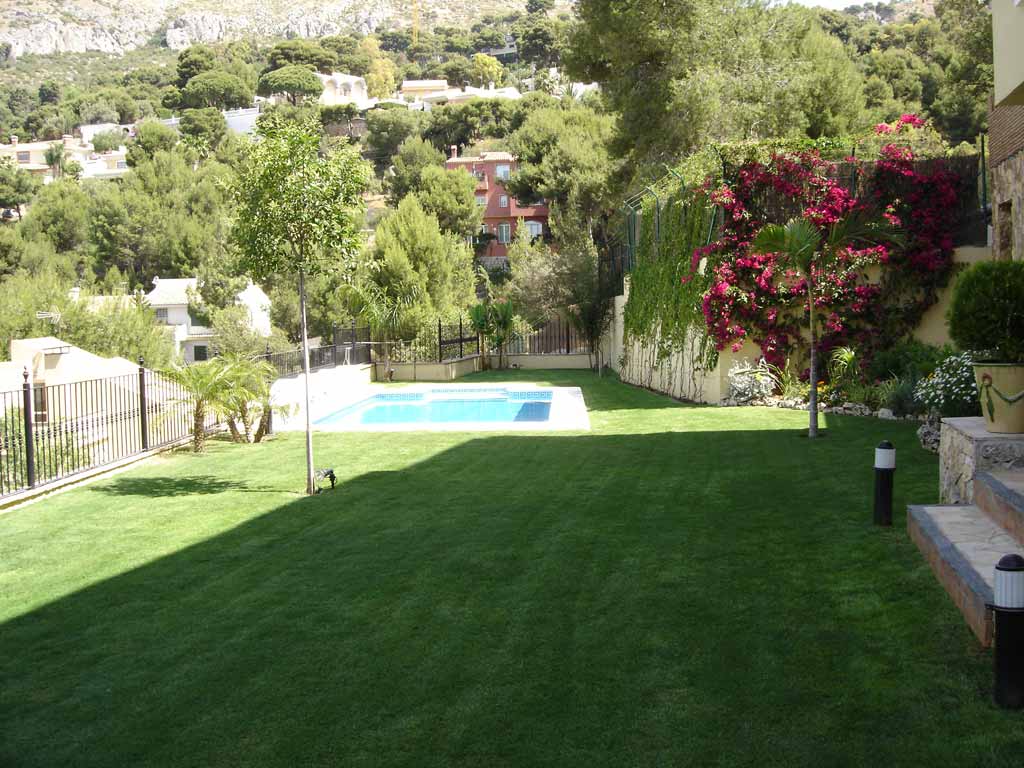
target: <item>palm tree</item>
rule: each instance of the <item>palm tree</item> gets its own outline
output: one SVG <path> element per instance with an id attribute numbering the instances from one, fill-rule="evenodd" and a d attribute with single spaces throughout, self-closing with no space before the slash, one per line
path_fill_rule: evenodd
<path id="1" fill-rule="evenodd" d="M 175 366 L 163 372 L 167 378 L 180 386 L 184 394 L 176 400 L 191 405 L 193 412 L 192 443 L 194 452 L 199 453 L 205 449 L 206 416 L 210 411 L 225 411 L 225 402 L 234 384 L 234 370 L 231 363 L 221 358 L 216 359 L 185 366 Z"/>
<path id="2" fill-rule="evenodd" d="M 491 303 L 490 310 L 492 330 L 491 337 L 499 352 L 499 369 L 503 369 L 505 364 L 505 344 L 514 337 L 515 314 L 511 301 Z"/>
<path id="3" fill-rule="evenodd" d="M 390 357 L 391 353 L 390 342 L 396 337 L 406 319 L 406 312 L 416 303 L 418 293 L 414 292 L 401 296 L 393 296 L 374 282 L 366 281 L 353 286 L 353 290 L 361 306 L 360 314 L 368 323 L 373 334 L 383 339 L 384 343 L 385 377 L 390 381 L 393 374 Z"/>
<path id="4" fill-rule="evenodd" d="M 818 433 L 817 390 L 817 344 L 815 314 L 816 289 L 815 274 L 836 264 L 844 252 L 851 248 L 861 248 L 887 243 L 900 243 L 899 235 L 885 224 L 867 220 L 862 214 L 855 212 L 835 222 L 824 232 L 812 222 L 803 218 L 794 218 L 784 225 L 768 224 L 758 234 L 750 247 L 756 253 L 774 253 L 782 257 L 789 267 L 799 274 L 805 281 L 810 344 L 809 357 L 810 385 L 808 438 L 816 438 Z"/>
<path id="5" fill-rule="evenodd" d="M 54 180 L 60 178 L 66 162 L 66 151 L 63 142 L 54 142 L 45 150 L 44 157 L 46 163 L 52 169 L 52 173 Z"/>
<path id="6" fill-rule="evenodd" d="M 219 359 L 222 363 L 230 368 L 231 385 L 216 405 L 222 412 L 226 420 L 233 439 L 237 442 L 249 443 L 258 441 L 254 440 L 253 429 L 254 418 L 257 414 L 261 417 L 258 432 L 261 439 L 266 430 L 265 421 L 269 421 L 271 410 L 270 401 L 270 385 L 275 376 L 275 370 L 271 364 L 264 360 L 256 360 L 240 355 L 230 355 Z M 242 429 L 237 428 L 240 422 Z"/>
<path id="7" fill-rule="evenodd" d="M 482 370 L 486 370 L 488 366 L 487 338 L 494 331 L 493 315 L 490 302 L 483 302 L 469 307 L 469 318 L 471 326 L 477 334 L 478 342 L 478 349 L 480 357 Z"/>

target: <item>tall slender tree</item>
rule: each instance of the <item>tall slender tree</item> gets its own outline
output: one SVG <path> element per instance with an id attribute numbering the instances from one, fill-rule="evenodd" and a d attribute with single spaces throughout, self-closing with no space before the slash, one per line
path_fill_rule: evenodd
<path id="1" fill-rule="evenodd" d="M 306 278 L 327 272 L 346 276 L 352 273 L 361 244 L 361 228 L 364 210 L 362 196 L 370 177 L 370 170 L 354 146 L 344 143 L 323 147 L 319 123 L 315 120 L 295 123 L 271 117 L 260 126 L 260 140 L 246 147 L 234 189 L 238 208 L 232 236 L 241 253 L 241 264 L 256 281 L 275 275 L 296 275 L 299 285 L 301 334 L 305 391 L 307 493 L 315 491 L 309 391 L 309 362 L 306 303 Z"/>

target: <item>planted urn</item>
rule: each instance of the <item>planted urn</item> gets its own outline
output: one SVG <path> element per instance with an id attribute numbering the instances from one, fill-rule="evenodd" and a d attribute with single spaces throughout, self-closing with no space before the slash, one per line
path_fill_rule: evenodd
<path id="1" fill-rule="evenodd" d="M 949 314 L 949 334 L 961 348 L 972 352 L 974 370 L 982 412 L 987 430 L 994 433 L 1024 433 L 1024 262 L 983 262 L 974 265 L 965 271 L 957 282 Z"/>

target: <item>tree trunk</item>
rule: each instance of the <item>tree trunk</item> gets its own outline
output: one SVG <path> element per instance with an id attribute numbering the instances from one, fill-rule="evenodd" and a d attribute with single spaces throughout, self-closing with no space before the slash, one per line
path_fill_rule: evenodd
<path id="1" fill-rule="evenodd" d="M 235 419 L 232 415 L 227 418 L 227 425 L 233 442 L 242 442 L 242 437 L 237 426 Z"/>
<path id="2" fill-rule="evenodd" d="M 810 354 L 809 375 L 810 381 L 809 404 L 809 425 L 808 438 L 816 438 L 818 434 L 817 362 L 816 343 L 816 338 L 814 318 L 814 302 L 813 291 L 808 275 L 808 285 L 810 320 Z"/>
<path id="3" fill-rule="evenodd" d="M 306 490 L 308 495 L 314 495 L 315 487 L 310 403 L 309 358 L 306 300 L 306 292 L 304 270 L 300 267 L 299 275 L 300 310 L 304 385 L 306 433 L 306 457 L 307 461 L 306 474 Z"/>
<path id="4" fill-rule="evenodd" d="M 260 443 L 267 433 L 269 427 L 271 416 L 271 407 L 269 401 L 263 404 L 263 408 L 257 429 L 253 438 L 253 443 Z"/>
<path id="5" fill-rule="evenodd" d="M 203 452 L 205 445 L 205 403 L 201 400 L 197 400 L 194 410 L 193 431 L 193 452 L 198 453 Z"/>
<path id="6" fill-rule="evenodd" d="M 252 442 L 252 417 L 248 403 L 242 403 L 240 407 L 240 418 L 243 428 L 243 433 L 242 437 L 244 442 L 248 444 Z"/>

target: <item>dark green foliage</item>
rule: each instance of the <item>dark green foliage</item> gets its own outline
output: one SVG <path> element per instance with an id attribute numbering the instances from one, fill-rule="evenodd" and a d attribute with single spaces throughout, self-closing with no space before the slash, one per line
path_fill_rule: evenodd
<path id="1" fill-rule="evenodd" d="M 950 349 L 927 344 L 911 338 L 878 350 L 871 359 L 868 370 L 869 378 L 873 380 L 883 380 L 891 378 L 907 378 L 915 381 L 931 374 L 939 363 L 950 354 Z"/>
<path id="2" fill-rule="evenodd" d="M 194 45 L 185 49 L 179 54 L 176 67 L 177 75 L 177 84 L 179 88 L 185 88 L 189 81 L 198 75 L 211 70 L 216 66 L 216 56 L 212 49 L 204 45 Z"/>
<path id="3" fill-rule="evenodd" d="M 313 70 L 304 65 L 287 65 L 281 68 L 263 74 L 260 78 L 258 88 L 258 94 L 265 96 L 280 94 L 286 95 L 293 106 L 298 105 L 304 98 L 319 96 L 323 90 L 323 86 Z"/>
<path id="4" fill-rule="evenodd" d="M 960 348 L 981 354 L 981 358 L 998 362 L 1024 364 L 1024 261 L 1004 262 L 987 261 L 971 265 L 957 280 L 948 316 L 950 335 Z"/>
<path id="5" fill-rule="evenodd" d="M 179 133 L 173 128 L 157 121 L 145 121 L 136 127 L 135 135 L 128 147 L 127 163 L 131 166 L 137 166 L 154 157 L 157 152 L 172 150 L 179 140 Z"/>
<path id="6" fill-rule="evenodd" d="M 194 76 L 183 89 L 181 93 L 181 102 L 183 106 L 196 108 L 213 107 L 220 109 L 233 109 L 251 106 L 253 99 L 252 89 L 236 76 L 224 70 L 213 69 Z"/>
<path id="7" fill-rule="evenodd" d="M 106 152 L 115 150 L 127 142 L 124 132 L 116 128 L 110 130 L 98 133 L 93 136 L 92 145 L 96 152 Z"/>
<path id="8" fill-rule="evenodd" d="M 268 55 L 266 72 L 280 69 L 289 65 L 299 65 L 305 67 L 311 67 L 316 70 L 327 74 L 331 73 L 337 64 L 338 57 L 336 53 L 323 47 L 315 42 L 301 39 L 294 39 L 277 43 L 271 49 Z"/>
<path id="9" fill-rule="evenodd" d="M 227 123 L 221 111 L 212 107 L 199 109 L 188 109 L 183 112 L 179 125 L 182 135 L 189 136 L 202 140 L 211 148 L 215 148 L 227 132 Z"/>
<path id="10" fill-rule="evenodd" d="M 422 189 L 421 176 L 428 167 L 444 168 L 445 156 L 430 143 L 416 136 L 411 136 L 403 141 L 391 162 L 392 166 L 391 173 L 386 180 L 389 194 L 389 204 L 394 208 L 409 193 Z"/>
<path id="11" fill-rule="evenodd" d="M 476 202 L 475 191 L 478 182 L 475 177 L 464 169 L 447 170 L 437 166 L 429 166 L 423 170 L 419 177 L 419 185 L 413 191 L 426 213 L 433 215 L 437 218 L 442 231 L 468 238 L 479 232 L 484 209 Z"/>
<path id="12" fill-rule="evenodd" d="M 372 109 L 366 115 L 367 125 L 366 145 L 370 151 L 371 158 L 380 173 L 390 164 L 392 158 L 406 139 L 419 133 L 424 120 L 423 113 L 401 108 L 397 109 Z"/>

